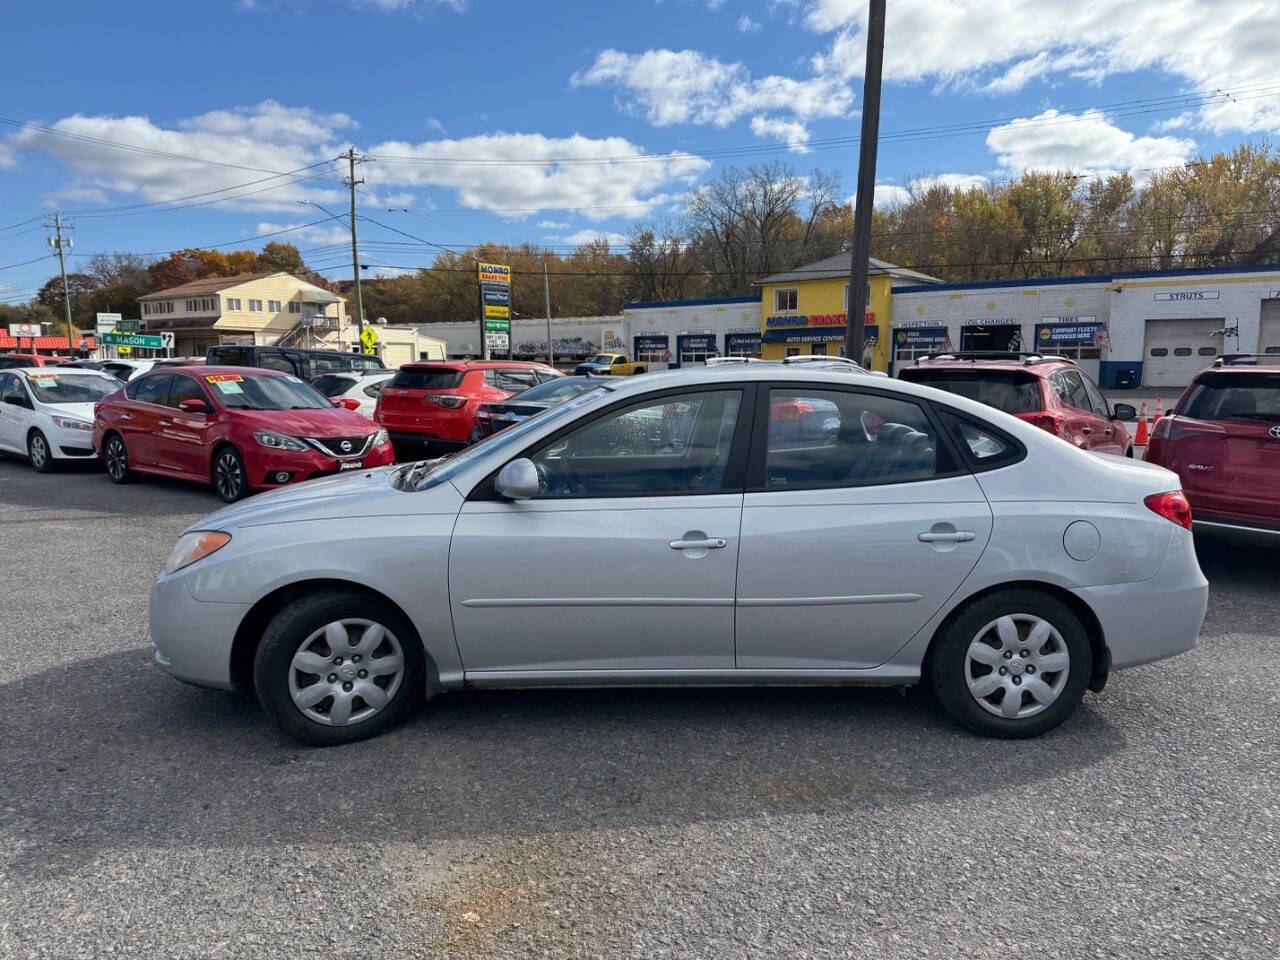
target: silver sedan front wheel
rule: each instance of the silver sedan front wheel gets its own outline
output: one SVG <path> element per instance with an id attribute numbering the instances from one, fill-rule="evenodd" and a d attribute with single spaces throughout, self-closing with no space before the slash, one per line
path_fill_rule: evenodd
<path id="1" fill-rule="evenodd" d="M 1070 668 L 1070 654 L 1063 637 L 1049 621 L 1028 613 L 1003 615 L 983 626 L 969 643 L 965 663 L 965 678 L 970 694 L 985 711 L 1007 719 L 1021 719 L 1034 716 L 1054 704 L 1066 685 Z"/>
<path id="2" fill-rule="evenodd" d="M 322 724 L 341 727 L 362 723 L 377 715 L 396 695 L 405 674 L 405 657 L 398 638 L 382 624 L 366 619 L 348 618 L 333 621 L 314 631 L 299 646 L 291 661 L 288 682 L 291 699 L 303 716 Z"/>

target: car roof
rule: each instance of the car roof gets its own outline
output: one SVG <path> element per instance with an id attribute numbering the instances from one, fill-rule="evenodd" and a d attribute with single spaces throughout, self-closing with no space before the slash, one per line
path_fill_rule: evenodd
<path id="1" fill-rule="evenodd" d="M 545 363 L 529 361 L 509 360 L 443 360 L 439 361 L 416 361 L 400 365 L 400 369 L 447 368 L 457 370 L 506 368 L 525 368 L 552 369 Z"/>
<path id="2" fill-rule="evenodd" d="M 290 374 L 281 371 L 249 366 L 193 364 L 170 364 L 165 366 L 159 365 L 148 371 L 148 375 L 158 373 L 174 373 L 179 371 L 197 376 L 214 376 L 228 374 L 241 374 L 264 375 L 297 378 Z"/>
<path id="3" fill-rule="evenodd" d="M 978 370 L 1023 371 L 1035 374 L 1046 374 L 1062 369 L 1078 369 L 1078 365 L 1068 358 L 1049 354 L 1029 354 L 1022 356 L 966 356 L 962 354 L 942 354 L 921 358 L 903 370 Z"/>
<path id="4" fill-rule="evenodd" d="M 67 367 L 63 365 L 41 367 L 31 366 L 0 368 L 0 374 L 10 373 L 15 374 L 37 374 L 43 376 L 56 375 L 60 370 L 64 370 L 67 375 L 85 375 L 100 376 L 112 380 L 116 379 L 109 372 L 97 369 L 77 367 Z"/>

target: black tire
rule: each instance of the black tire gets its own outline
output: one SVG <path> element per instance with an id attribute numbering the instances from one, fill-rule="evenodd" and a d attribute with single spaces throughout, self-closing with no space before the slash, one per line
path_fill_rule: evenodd
<path id="1" fill-rule="evenodd" d="M 136 474 L 129 465 L 127 448 L 122 438 L 117 433 L 108 433 L 105 438 L 102 456 L 104 468 L 112 482 L 119 484 L 132 483 L 136 478 Z"/>
<path id="2" fill-rule="evenodd" d="M 946 627 L 931 649 L 927 665 L 931 687 L 938 701 L 952 718 L 971 731 L 983 736 L 1007 739 L 1021 739 L 1035 737 L 1059 725 L 1073 713 L 1082 698 L 1092 671 L 1092 650 L 1087 631 L 1079 618 L 1064 602 L 1032 588 L 1016 588 L 998 592 L 971 603 Z M 970 667 L 967 656 L 970 645 L 985 626 L 1006 615 L 1026 615 L 1046 621 L 1057 631 L 1069 656 L 1065 679 L 1056 698 L 1048 706 L 1029 716 L 1010 719 L 985 709 L 970 691 L 967 678 Z M 1034 705 L 1034 698 L 1021 692 L 1017 694 L 1027 709 Z M 1005 697 L 1011 688 L 1006 685 Z"/>
<path id="3" fill-rule="evenodd" d="M 49 442 L 42 432 L 37 429 L 31 431 L 28 437 L 28 460 L 35 471 L 41 473 L 50 473 L 55 471 L 57 467 Z"/>
<path id="4" fill-rule="evenodd" d="M 300 743 L 313 746 L 334 746 L 374 737 L 402 721 L 423 702 L 425 694 L 425 656 L 416 629 L 388 602 L 360 592 L 328 592 L 307 594 L 289 603 L 272 619 L 255 654 L 253 675 L 256 693 L 263 710 L 282 732 Z M 397 640 L 403 655 L 404 668 L 392 697 L 377 712 L 364 719 L 346 726 L 334 726 L 309 718 L 293 700 L 289 685 L 294 656 L 307 638 L 330 623 L 345 619 L 366 619 L 384 626 Z"/>
<path id="5" fill-rule="evenodd" d="M 634 371 L 634 375 L 638 375 L 646 373 L 646 367 L 637 367 Z"/>
<path id="6" fill-rule="evenodd" d="M 211 479 L 216 492 L 226 503 L 233 503 L 245 497 L 249 491 L 246 471 L 242 457 L 234 447 L 224 446 L 215 452 L 211 467 Z"/>

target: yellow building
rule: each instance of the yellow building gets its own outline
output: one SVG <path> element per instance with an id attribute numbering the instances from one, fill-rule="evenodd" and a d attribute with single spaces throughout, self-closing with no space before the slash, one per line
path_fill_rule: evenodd
<path id="1" fill-rule="evenodd" d="M 766 277 L 758 282 L 762 292 L 762 355 L 764 359 L 779 359 L 794 355 L 846 355 L 846 323 L 850 266 L 850 254 L 842 253 L 829 258 Z M 889 334 L 892 288 L 895 281 L 917 285 L 943 282 L 935 278 L 872 258 L 870 263 L 865 332 L 867 348 L 861 361 L 872 369 L 888 371 L 890 353 Z"/>

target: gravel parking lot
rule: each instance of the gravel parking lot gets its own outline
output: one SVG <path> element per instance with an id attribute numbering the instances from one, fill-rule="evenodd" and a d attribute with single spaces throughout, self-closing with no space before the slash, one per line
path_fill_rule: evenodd
<path id="1" fill-rule="evenodd" d="M 180 529 L 219 504 L 210 491 L 156 480 L 118 488 L 88 466 L 47 477 L 9 459 L 0 462 L 0 651 L 0 955 L 16 957 L 420 956 L 425 957 L 1276 957 L 1280 947 L 1280 699 L 1280 584 L 1274 550 L 1202 540 L 1201 559 L 1213 587 L 1201 647 L 1175 660 L 1119 674 L 1062 728 L 1029 744 L 980 740 L 956 729 L 920 691 L 838 690 L 592 691 L 446 694 L 412 723 L 372 742 L 330 750 L 303 750 L 270 731 L 252 700 L 180 685 L 153 668 L 146 633 L 146 590 Z"/>

